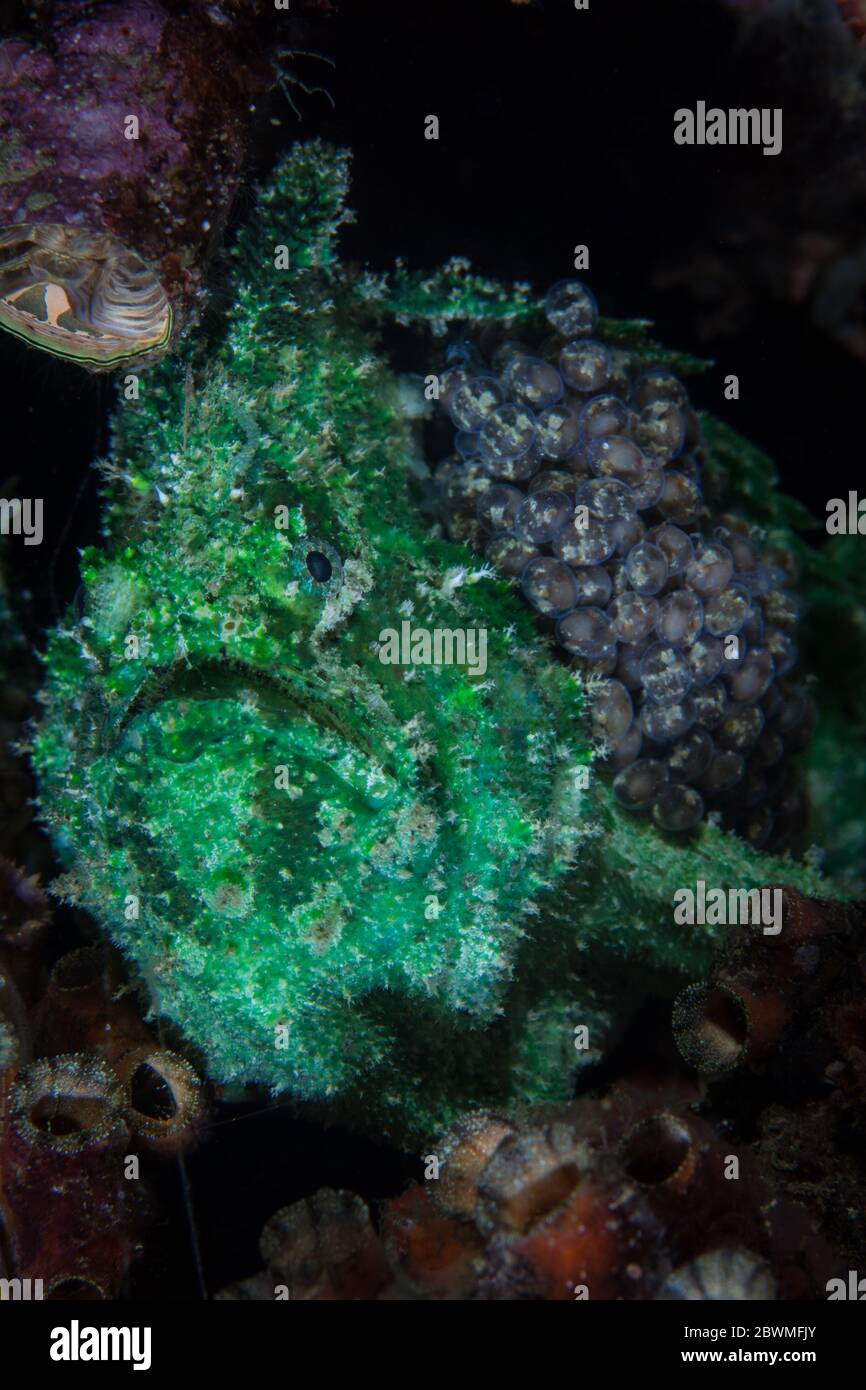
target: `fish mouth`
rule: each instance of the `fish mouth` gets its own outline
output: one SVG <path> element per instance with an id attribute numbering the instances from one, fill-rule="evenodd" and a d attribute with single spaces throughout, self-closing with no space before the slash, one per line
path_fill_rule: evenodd
<path id="1" fill-rule="evenodd" d="M 57 223 L 11 225 L 0 229 L 0 326 L 30 344 L 95 370 L 110 369 L 122 362 L 130 362 L 166 346 L 172 334 L 172 309 L 158 276 L 140 256 L 116 236 Z"/>
<path id="2" fill-rule="evenodd" d="M 209 660 L 189 666 L 154 667 L 122 709 L 113 711 L 101 702 L 95 721 L 95 750 L 98 756 L 111 755 L 122 744 L 136 720 L 168 702 L 220 701 L 247 705 L 275 728 L 290 722 L 314 723 L 334 747 L 334 758 L 339 761 L 337 749 L 350 750 L 358 765 L 377 769 L 375 792 L 368 787 L 366 797 L 372 805 L 381 805 L 397 787 L 398 770 L 363 732 L 364 711 L 359 703 L 354 711 L 349 696 L 315 673 L 285 666 L 279 675 L 236 661 Z M 344 778 L 354 785 L 358 777 Z"/>
<path id="3" fill-rule="evenodd" d="M 419 802 L 409 762 L 402 760 L 398 744 L 376 739 L 372 718 L 359 699 L 316 673 L 280 670 L 279 676 L 242 663 L 209 660 L 194 666 L 153 668 L 130 698 L 112 710 L 102 695 L 83 715 L 96 817 L 108 851 L 124 850 L 146 882 L 161 885 L 192 933 L 205 920 L 231 938 L 236 925 L 262 918 L 304 941 L 315 955 L 325 953 L 356 914 L 369 854 L 383 860 L 389 893 L 391 858 L 415 854 L 414 823 Z"/>

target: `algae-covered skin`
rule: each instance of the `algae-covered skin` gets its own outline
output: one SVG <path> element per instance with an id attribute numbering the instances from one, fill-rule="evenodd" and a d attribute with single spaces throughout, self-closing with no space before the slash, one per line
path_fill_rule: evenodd
<path id="1" fill-rule="evenodd" d="M 318 144 L 297 148 L 277 170 L 236 250 L 235 296 L 221 344 L 142 375 L 139 396 L 119 407 L 111 456 L 105 546 L 83 554 L 83 603 L 47 644 L 44 716 L 34 739 L 42 813 L 69 869 L 56 890 L 87 908 L 139 969 L 156 1010 L 179 1028 L 219 1082 L 256 1082 L 402 1140 L 440 1129 L 466 1107 L 565 1099 L 578 1059 L 597 1056 L 654 972 L 693 976 L 705 968 L 717 928 L 675 926 L 672 894 L 702 877 L 721 887 L 787 882 L 811 892 L 820 887 L 812 870 L 762 856 L 711 823 L 679 843 L 618 812 L 592 764 L 586 688 L 557 660 L 514 590 L 455 546 L 433 537 L 408 494 L 414 441 L 395 375 L 376 345 L 377 323 L 516 322 L 539 314 L 528 286 L 506 289 L 475 276 L 459 261 L 431 276 L 376 277 L 341 264 L 335 242 L 344 211 L 349 157 Z M 379 634 L 409 620 L 414 628 L 487 631 L 486 672 L 459 665 L 384 665 Z M 598 335 L 642 343 L 642 327 L 602 322 Z M 578 1053 L 573 1030 L 587 1024 L 589 1048 Z"/>

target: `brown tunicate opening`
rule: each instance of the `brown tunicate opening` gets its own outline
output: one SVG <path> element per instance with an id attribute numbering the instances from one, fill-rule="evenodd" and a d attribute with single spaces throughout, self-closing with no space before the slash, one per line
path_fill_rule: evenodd
<path id="1" fill-rule="evenodd" d="M 479 1183 L 475 1217 L 481 1229 L 489 1234 L 504 1227 L 524 1233 L 542 1222 L 571 1197 L 582 1181 L 575 1136 L 564 1126 L 553 1126 L 549 1129 L 513 1134 L 501 1142 L 484 1170 Z"/>
<path id="2" fill-rule="evenodd" d="M 524 1231 L 537 1224 L 567 1199 L 579 1183 L 580 1174 L 576 1164 L 567 1163 L 527 1184 L 508 1202 L 506 1213 L 508 1222 L 519 1230 Z"/>
<path id="3" fill-rule="evenodd" d="M 702 1073 L 719 1073 L 735 1068 L 744 1057 L 749 1033 L 748 1017 L 743 1003 L 731 989 L 722 985 L 698 985 L 688 986 L 678 997 L 674 1006 L 672 1024 L 676 1044 L 684 1060 Z"/>
<path id="4" fill-rule="evenodd" d="M 106 1296 L 104 1290 L 95 1282 L 84 1277 L 71 1275 L 62 1277 L 53 1281 L 45 1295 L 45 1301 L 104 1301 Z"/>
<path id="5" fill-rule="evenodd" d="M 20 1072 L 11 1095 L 11 1111 L 18 1134 L 27 1143 L 71 1156 L 93 1146 L 112 1142 L 120 1133 L 120 1088 L 117 1078 L 109 1066 L 99 1058 L 84 1054 L 67 1054 L 36 1061 Z"/>
<path id="6" fill-rule="evenodd" d="M 691 1150 L 691 1134 L 684 1122 L 674 1115 L 660 1113 L 638 1123 L 626 1136 L 623 1146 L 623 1158 L 626 1171 L 633 1180 L 647 1186 L 656 1186 L 668 1181 L 682 1168 Z"/>
<path id="7" fill-rule="evenodd" d="M 325 1188 L 307 1198 L 280 1209 L 265 1224 L 259 1242 L 261 1254 L 267 1265 L 290 1281 L 296 1280 L 312 1285 L 329 1269 L 346 1263 L 362 1254 L 375 1239 L 369 1211 L 363 1199 L 353 1193 Z"/>
<path id="8" fill-rule="evenodd" d="M 470 1215 L 474 1205 L 482 1172 L 503 1139 L 513 1131 L 513 1124 L 503 1117 L 487 1112 L 479 1112 L 457 1122 L 443 1138 L 440 1180 L 430 1185 L 431 1197 L 440 1210 L 453 1214 Z"/>
<path id="9" fill-rule="evenodd" d="M 99 947 L 85 947 L 63 956 L 56 964 L 51 972 L 50 983 L 53 988 L 64 993 L 90 989 L 101 984 L 107 962 L 106 953 Z"/>
<path id="10" fill-rule="evenodd" d="M 130 1090 L 132 1105 L 136 1112 L 158 1121 L 167 1121 L 177 1114 L 178 1106 L 168 1082 L 150 1063 L 141 1063 L 135 1072 L 130 1083 Z"/>
<path id="11" fill-rule="evenodd" d="M 143 1051 L 129 1059 L 127 1117 L 132 1129 L 143 1137 L 155 1140 L 180 1138 L 198 1119 L 201 1106 L 201 1083 L 193 1068 L 181 1057 L 166 1051 Z"/>
<path id="12" fill-rule="evenodd" d="M 103 1128 L 111 1118 L 111 1105 L 101 1098 L 88 1098 L 64 1095 L 49 1095 L 41 1098 L 30 1108 L 29 1117 L 34 1127 L 47 1136 L 58 1137 L 83 1134 L 88 1131 Z"/>

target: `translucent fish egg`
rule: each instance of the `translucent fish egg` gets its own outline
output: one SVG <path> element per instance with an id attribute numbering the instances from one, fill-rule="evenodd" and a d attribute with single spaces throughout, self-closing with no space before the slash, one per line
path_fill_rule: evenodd
<path id="1" fill-rule="evenodd" d="M 493 352 L 491 359 L 491 363 L 495 371 L 502 375 L 508 366 L 514 359 L 524 356 L 532 356 L 533 354 L 525 344 L 517 340 L 507 339 L 498 345 Z"/>
<path id="2" fill-rule="evenodd" d="M 536 425 L 534 413 L 524 406 L 507 403 L 496 407 L 487 415 L 479 435 L 479 448 L 481 455 L 493 465 L 520 458 L 528 453 L 534 443 L 536 435 Z"/>
<path id="3" fill-rule="evenodd" d="M 464 460 L 476 459 L 480 458 L 478 433 L 469 431 L 458 431 L 454 437 L 455 452 Z"/>
<path id="4" fill-rule="evenodd" d="M 507 484 L 493 484 L 479 497 L 476 506 L 476 513 L 480 521 L 494 531 L 510 529 L 521 505 L 525 499 L 525 494 L 519 489 Z"/>
<path id="5" fill-rule="evenodd" d="M 569 460 L 577 454 L 581 438 L 580 431 L 579 418 L 571 408 L 564 404 L 558 404 L 541 411 L 537 419 L 537 442 L 540 453 L 546 458 L 556 461 Z"/>
<path id="6" fill-rule="evenodd" d="M 598 317 L 597 303 L 591 292 L 578 280 L 561 280 L 552 286 L 545 297 L 545 314 L 552 327 L 564 337 L 584 337 L 590 335 L 595 327 Z"/>
<path id="7" fill-rule="evenodd" d="M 686 657 L 680 650 L 669 644 L 660 642 L 651 645 L 644 654 L 641 670 L 644 686 L 650 698 L 659 703 L 672 703 L 680 701 L 689 693 L 694 679 L 692 670 Z"/>
<path id="8" fill-rule="evenodd" d="M 665 462 L 669 462 L 677 457 L 683 449 L 686 429 L 685 414 L 679 405 L 670 400 L 659 400 L 648 403 L 639 410 L 636 427 L 638 437 L 643 448 Z"/>
<path id="9" fill-rule="evenodd" d="M 554 405 L 561 399 L 563 392 L 563 384 L 561 376 L 554 366 L 540 358 L 524 356 L 516 360 L 503 375 L 505 383 L 513 396 L 536 410 L 546 409 Z"/>
<path id="10" fill-rule="evenodd" d="M 641 758 L 617 774 L 613 783 L 614 793 L 622 805 L 631 810 L 641 810 L 651 806 L 659 792 L 669 781 L 669 773 L 665 764 L 655 759 Z"/>
<path id="11" fill-rule="evenodd" d="M 609 605 L 609 611 L 618 640 L 631 644 L 639 642 L 653 631 L 657 622 L 659 607 L 658 603 L 654 598 L 642 596 L 633 592 L 627 592 L 617 596 Z"/>
<path id="12" fill-rule="evenodd" d="M 452 421 L 460 431 L 478 431 L 493 409 L 501 404 L 504 399 L 503 387 L 494 375 L 480 375 L 471 378 L 460 385 L 450 397 L 448 407 Z"/>
<path id="13" fill-rule="evenodd" d="M 767 769 L 777 766 L 781 761 L 785 752 L 784 742 L 777 730 L 765 729 L 754 748 L 752 756 L 756 765 L 763 769 Z"/>
<path id="14" fill-rule="evenodd" d="M 557 617 L 568 612 L 575 604 L 577 592 L 574 576 L 569 566 L 560 560 L 547 556 L 539 556 L 529 561 L 521 576 L 521 585 L 525 596 L 532 606 L 547 617 Z"/>
<path id="15" fill-rule="evenodd" d="M 553 539 L 573 517 L 574 507 L 567 495 L 553 490 L 542 489 L 529 495 L 522 503 L 514 521 L 514 529 L 518 535 L 536 545 L 541 545 Z"/>
<path id="16" fill-rule="evenodd" d="M 617 743 L 611 745 L 605 760 L 605 765 L 614 771 L 622 769 L 633 763 L 639 756 L 643 742 L 641 732 L 637 724 L 633 722 L 628 731 Z"/>
<path id="17" fill-rule="evenodd" d="M 665 556 L 668 564 L 669 572 L 672 577 L 682 575 L 694 557 L 694 546 L 688 535 L 677 526 L 670 523 L 663 523 L 650 529 L 647 533 L 647 539 L 659 548 Z"/>
<path id="18" fill-rule="evenodd" d="M 634 491 L 636 504 L 642 511 L 651 509 L 658 504 L 664 492 L 666 485 L 666 475 L 663 467 L 648 466 L 640 483 L 635 486 Z"/>
<path id="19" fill-rule="evenodd" d="M 625 559 L 626 572 L 630 583 L 636 593 L 645 597 L 656 595 L 661 591 L 668 577 L 667 563 L 661 550 L 650 542 L 644 539 L 632 548 Z"/>
<path id="20" fill-rule="evenodd" d="M 716 796 L 731 792 L 742 779 L 746 767 L 744 756 L 734 751 L 724 750 L 716 753 L 700 781 L 700 785 L 705 794 Z"/>
<path id="21" fill-rule="evenodd" d="M 634 516 L 612 520 L 609 524 L 614 541 L 616 555 L 624 557 L 644 538 L 646 528 L 640 516 L 635 513 Z"/>
<path id="22" fill-rule="evenodd" d="M 444 496 L 450 505 L 455 506 L 475 504 L 476 499 L 483 495 L 493 485 L 485 465 L 475 460 L 461 464 L 457 464 L 448 476 L 444 489 Z"/>
<path id="23" fill-rule="evenodd" d="M 472 380 L 473 373 L 466 365 L 459 363 L 447 368 L 439 377 L 439 399 L 442 405 L 450 412 L 451 403 L 459 391 Z"/>
<path id="24" fill-rule="evenodd" d="M 801 610 L 801 601 L 794 595 L 783 589 L 778 589 L 767 594 L 764 603 L 764 609 L 766 617 L 768 623 L 790 633 L 797 627 Z"/>
<path id="25" fill-rule="evenodd" d="M 576 392 L 590 394 L 601 392 L 607 386 L 612 370 L 612 360 L 610 351 L 606 346 L 591 339 L 579 339 L 565 344 L 559 356 L 559 370 L 566 384 Z"/>
<path id="26" fill-rule="evenodd" d="M 530 560 L 538 556 L 538 549 L 508 530 L 495 533 L 490 539 L 485 550 L 485 558 L 502 574 L 516 577 L 522 574 Z"/>
<path id="27" fill-rule="evenodd" d="M 713 739 L 705 729 L 698 727 L 693 727 L 675 742 L 667 758 L 667 764 L 671 777 L 677 780 L 689 782 L 701 777 L 710 764 L 715 751 Z M 692 708 L 697 718 L 698 712 L 696 704 L 692 700 Z"/>
<path id="28" fill-rule="evenodd" d="M 670 469 L 665 474 L 664 487 L 657 503 L 659 510 L 666 519 L 680 526 L 693 524 L 698 520 L 703 504 L 702 494 L 699 487 L 681 471 Z"/>
<path id="29" fill-rule="evenodd" d="M 660 369 L 651 369 L 641 374 L 635 381 L 630 401 L 634 407 L 639 409 L 658 401 L 670 401 L 684 408 L 688 403 L 687 394 L 683 385 L 673 373 Z"/>
<path id="30" fill-rule="evenodd" d="M 763 643 L 765 627 L 764 618 L 764 608 L 767 600 L 756 600 L 752 599 L 746 619 L 741 629 L 741 634 L 746 640 L 750 646 L 757 646 Z"/>
<path id="31" fill-rule="evenodd" d="M 629 690 L 637 692 L 642 688 L 641 665 L 644 653 L 648 644 L 644 641 L 638 641 L 633 643 L 622 642 L 618 649 L 618 658 L 616 670 L 616 676 Z"/>
<path id="32" fill-rule="evenodd" d="M 584 607 L 576 608 L 560 619 L 557 625 L 557 640 L 570 653 L 591 660 L 599 658 L 616 643 L 615 634 L 608 615 L 601 608 Z"/>
<path id="33" fill-rule="evenodd" d="M 701 686 L 713 681 L 720 673 L 724 660 L 724 650 L 720 640 L 704 632 L 686 649 L 685 656 L 690 666 L 695 684 Z"/>
<path id="34" fill-rule="evenodd" d="M 615 479 L 605 478 L 594 478 L 581 484 L 576 493 L 575 498 L 577 504 L 586 506 L 590 514 L 607 521 L 630 520 L 636 516 L 636 507 L 633 492 L 627 485 Z"/>
<path id="35" fill-rule="evenodd" d="M 713 534 L 714 538 L 722 543 L 731 552 L 736 572 L 748 572 L 754 570 L 757 565 L 757 553 L 748 536 L 744 535 L 729 524 L 722 523 L 714 528 Z"/>
<path id="36" fill-rule="evenodd" d="M 657 629 L 659 637 L 664 641 L 676 646 L 690 646 L 700 635 L 703 627 L 704 611 L 703 604 L 697 595 L 687 589 L 679 589 L 669 594 L 661 601 Z"/>
<path id="37" fill-rule="evenodd" d="M 695 555 L 685 572 L 686 583 L 704 599 L 718 595 L 724 590 L 730 581 L 733 573 L 733 561 L 729 551 L 719 542 L 700 542 L 696 548 Z"/>
<path id="38" fill-rule="evenodd" d="M 641 728 L 646 737 L 659 744 L 667 744 L 682 738 L 691 728 L 695 721 L 694 707 L 688 696 L 685 700 L 660 705 L 649 700 L 643 707 L 640 716 Z"/>
<path id="39" fill-rule="evenodd" d="M 530 494 L 543 489 L 549 489 L 562 492 L 572 498 L 579 481 L 572 472 L 562 469 L 544 468 L 537 473 L 528 482 L 527 489 Z"/>
<path id="40" fill-rule="evenodd" d="M 731 698 L 736 701 L 751 701 L 760 699 L 774 678 L 775 670 L 773 659 L 768 650 L 759 648 L 749 651 L 736 672 L 729 678 L 728 685 Z"/>
<path id="41" fill-rule="evenodd" d="M 653 818 L 662 829 L 674 833 L 683 833 L 696 827 L 702 820 L 704 813 L 704 804 L 701 795 L 694 787 L 678 783 L 674 783 L 661 788 L 653 809 Z"/>
<path id="42" fill-rule="evenodd" d="M 592 729 L 596 738 L 605 740 L 610 744 L 617 744 L 627 733 L 633 721 L 633 705 L 631 696 L 626 688 L 618 680 L 609 680 L 594 697 L 592 705 L 591 716 Z"/>
<path id="43" fill-rule="evenodd" d="M 610 647 L 605 647 L 597 657 L 587 658 L 571 653 L 573 664 L 575 668 L 595 678 L 605 678 L 614 676 L 617 663 L 616 647 L 613 643 Z"/>
<path id="44" fill-rule="evenodd" d="M 694 689 L 692 696 L 696 712 L 697 722 L 705 728 L 712 730 L 720 723 L 728 707 L 728 698 L 723 683 L 719 680 L 713 680 L 706 684 Z"/>
<path id="45" fill-rule="evenodd" d="M 570 522 L 560 530 L 552 542 L 554 553 L 559 559 L 573 565 L 597 565 L 610 558 L 614 549 L 614 541 L 608 524 L 597 518 L 590 516 L 585 528 Z"/>
<path id="46" fill-rule="evenodd" d="M 585 403 L 580 412 L 579 419 L 581 437 L 588 445 L 594 440 L 624 432 L 627 428 L 629 418 L 628 409 L 622 400 L 615 395 L 603 393 L 595 396 Z"/>
<path id="47" fill-rule="evenodd" d="M 597 475 L 616 479 L 626 485 L 635 488 L 639 486 L 645 478 L 648 466 L 645 456 L 635 442 L 624 435 L 614 435 L 595 439 L 588 445 L 587 458 L 593 472 Z"/>
<path id="48" fill-rule="evenodd" d="M 760 707 L 754 704 L 733 705 L 720 722 L 715 734 L 716 740 L 720 748 L 729 749 L 742 754 L 748 754 L 757 742 L 764 728 L 764 715 Z"/>
<path id="49" fill-rule="evenodd" d="M 776 627 L 768 627 L 763 637 L 764 644 L 772 656 L 776 675 L 785 676 L 794 666 L 798 658 L 798 649 L 788 634 Z"/>
<path id="50" fill-rule="evenodd" d="M 611 347 L 610 351 L 611 361 L 611 373 L 607 388 L 610 392 L 620 396 L 625 400 L 629 395 L 631 387 L 632 361 L 631 354 L 621 348 Z"/>
<path id="51" fill-rule="evenodd" d="M 708 598 L 704 606 L 704 618 L 707 631 L 715 636 L 733 635 L 739 632 L 746 622 L 751 608 L 751 596 L 747 588 L 740 584 L 731 583 L 721 592 Z"/>
<path id="52" fill-rule="evenodd" d="M 611 597 L 613 585 L 608 571 L 603 566 L 590 566 L 588 567 L 578 567 L 574 572 L 575 581 L 577 586 L 577 597 L 576 601 L 577 605 L 605 608 Z"/>
<path id="53" fill-rule="evenodd" d="M 476 370 L 481 364 L 481 355 L 476 344 L 468 340 L 450 342 L 446 351 L 446 361 L 449 367 L 461 366 L 470 371 Z"/>

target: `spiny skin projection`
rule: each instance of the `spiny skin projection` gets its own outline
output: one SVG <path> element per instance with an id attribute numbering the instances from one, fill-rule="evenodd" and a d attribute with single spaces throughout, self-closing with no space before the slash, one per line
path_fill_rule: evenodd
<path id="1" fill-rule="evenodd" d="M 549 334 L 538 350 L 506 337 L 487 365 L 472 344 L 453 344 L 441 383 L 441 402 L 455 428 L 454 453 L 440 463 L 434 476 L 449 534 L 480 549 L 499 572 L 516 578 L 529 605 L 552 623 L 562 657 L 598 680 L 593 691 L 592 726 L 606 744 L 605 763 L 620 805 L 673 833 L 688 833 L 712 810 L 755 847 L 785 848 L 804 826 L 806 813 L 794 756 L 807 746 L 814 724 L 814 706 L 804 690 L 786 679 L 796 664 L 800 601 L 788 586 L 798 573 L 791 550 L 763 546 L 759 529 L 737 514 L 713 515 L 705 499 L 702 471 L 706 450 L 701 424 L 680 377 L 594 335 L 599 315 L 593 294 L 574 279 L 553 285 L 544 302 Z"/>
<path id="2" fill-rule="evenodd" d="M 597 1057 L 648 981 L 705 970 L 717 930 L 673 926 L 673 891 L 700 875 L 741 887 L 784 881 L 811 889 L 813 872 L 763 857 L 712 825 L 686 846 L 625 820 L 600 779 L 579 776 L 595 755 L 582 678 L 552 659 L 527 608 L 488 567 L 467 568 L 465 550 L 433 536 L 409 494 L 410 463 L 417 448 L 396 378 L 375 347 L 381 319 L 441 331 L 458 319 L 471 327 L 538 314 L 527 287 L 505 290 L 454 262 L 431 275 L 372 276 L 340 265 L 334 241 L 345 212 L 348 156 L 315 144 L 298 147 L 277 170 L 237 248 L 237 289 L 223 341 L 184 362 L 163 364 L 142 378 L 140 398 L 119 408 L 110 460 L 104 547 L 83 553 L 83 600 L 48 642 L 43 717 L 34 740 L 43 816 L 69 869 L 55 890 L 87 908 L 138 968 L 156 1011 L 176 1024 L 217 1081 L 259 1083 L 365 1128 L 414 1142 L 473 1104 L 502 1106 L 567 1097 L 577 1061 Z M 380 634 L 407 619 L 425 629 L 486 628 L 488 670 L 481 678 L 456 665 L 389 666 L 379 661 Z M 572 1032 L 587 1023 L 591 1047 L 578 1057 Z M 289 270 L 274 269 L 278 246 L 289 248 Z"/>

